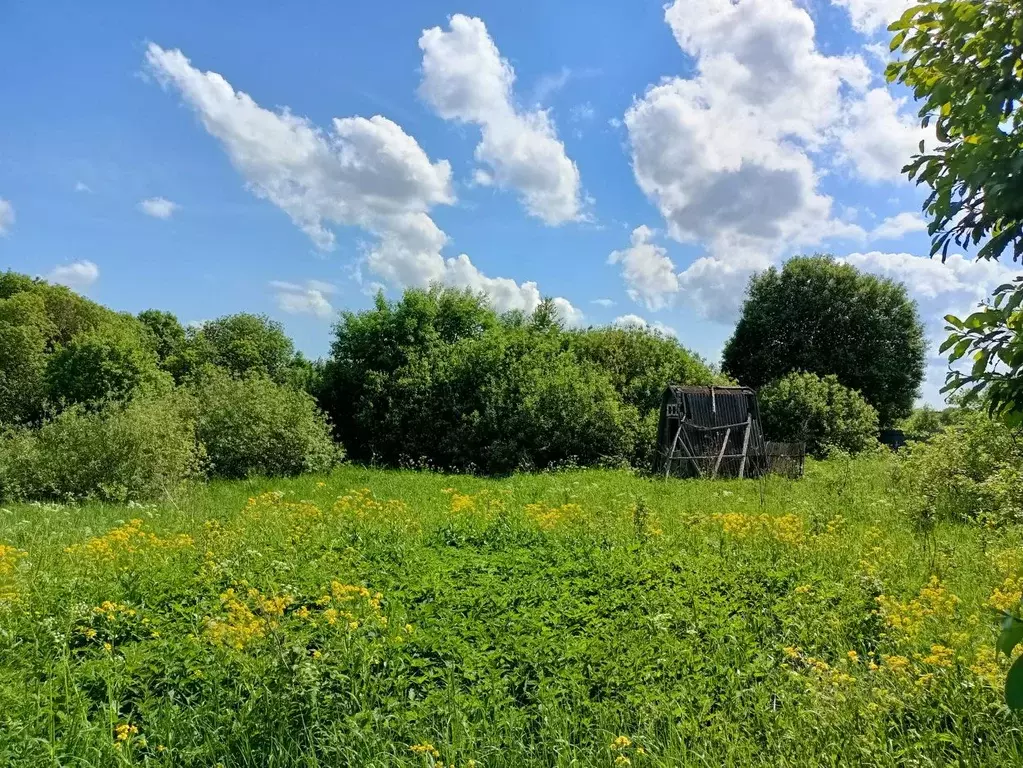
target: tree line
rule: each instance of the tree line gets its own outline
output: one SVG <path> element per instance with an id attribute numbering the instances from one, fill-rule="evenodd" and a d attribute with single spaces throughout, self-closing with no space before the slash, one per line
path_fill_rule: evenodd
<path id="1" fill-rule="evenodd" d="M 826 256 L 799 257 L 753 278 L 740 322 L 725 348 L 723 370 L 718 370 L 671 337 L 649 330 L 612 327 L 564 328 L 554 305 L 546 300 L 533 313 L 494 311 L 485 295 L 450 288 L 410 289 L 396 302 L 379 295 L 370 309 L 340 314 L 327 360 L 310 361 L 297 352 L 280 325 L 267 317 L 241 312 L 186 329 L 172 313 L 151 309 L 134 316 L 109 310 L 61 286 L 11 272 L 0 274 L 0 492 L 14 497 L 103 495 L 122 498 L 152 492 L 182 476 L 235 477 L 326 469 L 343 455 L 358 462 L 494 474 L 575 464 L 645 467 L 652 463 L 660 399 L 667 384 L 728 385 L 736 382 L 762 388 L 765 427 L 773 439 L 805 439 L 817 456 L 836 448 L 855 451 L 871 445 L 878 427 L 908 415 L 923 370 L 923 338 L 915 307 L 900 284 L 861 273 Z M 81 477 L 59 471 L 68 461 L 81 468 Z"/>

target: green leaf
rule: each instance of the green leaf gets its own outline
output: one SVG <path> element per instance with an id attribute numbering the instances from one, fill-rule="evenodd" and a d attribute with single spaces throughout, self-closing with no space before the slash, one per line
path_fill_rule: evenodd
<path id="1" fill-rule="evenodd" d="M 949 357 L 949 362 L 955 362 L 964 356 L 968 350 L 971 342 L 971 340 L 967 338 L 959 341 L 952 352 Z"/>
<path id="2" fill-rule="evenodd" d="M 1018 657 L 1009 670 L 1006 678 L 1005 687 L 1005 699 L 1006 703 L 1010 709 L 1023 709 L 1023 662 L 1023 657 Z"/>
<path id="3" fill-rule="evenodd" d="M 1023 622 L 1010 614 L 1006 614 L 1001 623 L 1001 630 L 997 639 L 996 646 L 996 650 L 1006 655 L 1007 657 L 1011 655 L 1012 650 L 1023 640 Z"/>

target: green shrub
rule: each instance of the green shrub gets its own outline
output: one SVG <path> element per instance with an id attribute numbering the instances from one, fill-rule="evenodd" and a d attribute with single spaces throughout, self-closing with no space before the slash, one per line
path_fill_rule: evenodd
<path id="1" fill-rule="evenodd" d="M 217 477 L 238 478 L 253 475 L 279 476 L 326 470 L 338 461 L 339 452 L 332 439 L 328 423 L 308 394 L 277 383 L 264 376 L 258 375 L 236 378 L 217 368 L 207 367 L 193 378 L 187 389 L 192 395 L 197 437 L 206 450 L 210 474 Z"/>
<path id="2" fill-rule="evenodd" d="M 141 500 L 164 496 L 186 479 L 197 475 L 201 467 L 201 450 L 197 448 L 193 424 L 181 397 L 164 396 L 155 398 L 141 398 L 125 404 L 112 404 L 99 411 L 88 410 L 82 405 L 71 406 L 36 430 L 16 428 L 0 438 L 0 498 L 73 500 L 91 498 L 115 501 Z"/>
<path id="3" fill-rule="evenodd" d="M 930 437 L 928 442 L 911 442 L 904 454 L 902 474 L 908 485 L 915 514 L 925 518 L 965 521 L 978 521 L 1003 524 L 1023 521 L 1023 449 L 1014 430 L 978 411 L 960 410 L 957 422 Z"/>
<path id="4" fill-rule="evenodd" d="M 804 441 L 808 453 L 821 458 L 836 449 L 850 453 L 856 453 L 875 446 L 878 429 L 878 414 L 859 393 L 841 385 L 834 374 L 822 377 L 809 373 L 791 373 L 761 389 L 758 394 L 763 426 L 767 439 L 779 441 Z"/>
<path id="5" fill-rule="evenodd" d="M 47 362 L 45 378 L 47 396 L 53 404 L 77 404 L 96 405 L 110 400 L 123 401 L 140 394 L 166 391 L 171 385 L 170 376 L 159 370 L 155 353 L 143 343 L 143 338 L 136 328 L 123 324 L 79 334 L 57 349 Z"/>

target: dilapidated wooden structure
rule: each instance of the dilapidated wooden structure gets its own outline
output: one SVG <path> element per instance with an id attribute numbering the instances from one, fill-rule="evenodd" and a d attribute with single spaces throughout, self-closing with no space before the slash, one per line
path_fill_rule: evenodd
<path id="1" fill-rule="evenodd" d="M 741 478 L 760 477 L 768 471 L 766 443 L 761 424 L 756 391 L 745 387 L 686 386 L 671 385 L 666 389 L 662 398 L 658 431 L 657 471 L 666 476 L 716 478 L 720 477 Z"/>

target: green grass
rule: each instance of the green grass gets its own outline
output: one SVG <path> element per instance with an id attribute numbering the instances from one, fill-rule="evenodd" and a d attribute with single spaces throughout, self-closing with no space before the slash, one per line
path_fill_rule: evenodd
<path id="1" fill-rule="evenodd" d="M 998 687 L 1006 663 L 989 660 L 995 632 L 988 601 L 996 587 L 1023 574 L 1019 532 L 942 525 L 927 536 L 914 532 L 891 459 L 814 463 L 803 481 L 657 481 L 613 471 L 577 471 L 494 480 L 344 467 L 330 476 L 210 484 L 153 507 L 16 505 L 0 511 L 0 543 L 16 548 L 0 557 L 0 755 L 3 766 L 453 766 L 773 765 L 1019 765 L 1023 757 L 1018 717 L 1004 709 Z"/>

